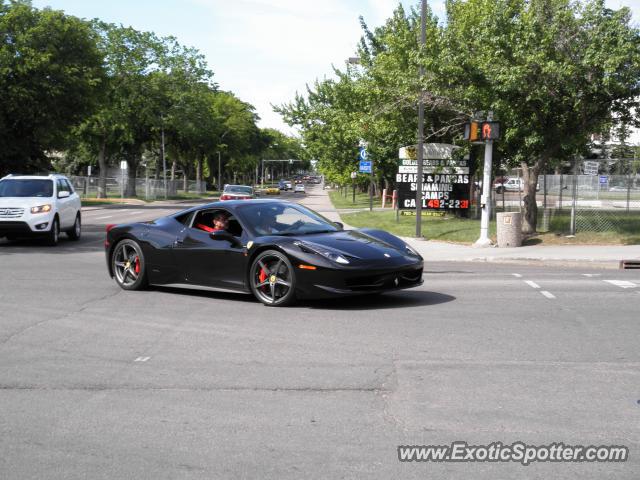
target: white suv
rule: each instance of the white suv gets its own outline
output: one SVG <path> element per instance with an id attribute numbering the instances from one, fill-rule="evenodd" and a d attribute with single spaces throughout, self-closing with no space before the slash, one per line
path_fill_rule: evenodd
<path id="1" fill-rule="evenodd" d="M 61 231 L 65 231 L 70 239 L 79 240 L 81 233 L 81 200 L 66 177 L 61 175 L 54 174 L 45 176 L 32 176 L 10 175 L 0 179 L 0 238 L 6 237 L 10 240 L 21 237 L 37 236 L 42 237 L 51 245 L 57 245 Z"/>

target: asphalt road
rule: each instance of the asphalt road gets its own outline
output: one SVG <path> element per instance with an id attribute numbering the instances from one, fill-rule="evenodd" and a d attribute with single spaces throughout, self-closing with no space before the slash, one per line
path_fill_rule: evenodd
<path id="1" fill-rule="evenodd" d="M 435 263 L 427 265 L 423 287 L 381 296 L 326 302 L 306 302 L 290 308 L 266 308 L 249 296 L 156 288 L 145 292 L 125 292 L 107 277 L 102 247 L 104 224 L 156 218 L 172 208 L 119 207 L 85 212 L 85 237 L 77 244 L 64 239 L 56 249 L 33 242 L 0 243 L 0 479 L 305 479 L 309 478 L 522 479 L 636 479 L 640 477 L 640 271 L 609 271 L 468 263 Z M 627 445 L 631 459 L 625 463 L 541 463 L 525 466 L 513 463 L 399 463 L 397 445 L 448 444 L 461 439 L 472 444 L 522 441 L 533 444 Z"/>

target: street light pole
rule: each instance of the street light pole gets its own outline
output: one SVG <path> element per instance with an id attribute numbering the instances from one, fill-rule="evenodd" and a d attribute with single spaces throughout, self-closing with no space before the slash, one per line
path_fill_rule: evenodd
<path id="1" fill-rule="evenodd" d="M 423 191 L 422 193 L 423 175 L 424 139 L 424 102 L 422 86 L 420 86 L 420 90 L 418 104 L 418 141 L 417 164 L 416 201 L 416 238 L 422 238 L 422 221 L 421 217 L 422 211 Z M 426 0 L 422 0 L 421 5 L 421 45 L 423 49 L 426 44 L 426 22 L 427 4 Z M 424 75 L 424 68 L 421 60 L 418 74 L 421 83 Z"/>

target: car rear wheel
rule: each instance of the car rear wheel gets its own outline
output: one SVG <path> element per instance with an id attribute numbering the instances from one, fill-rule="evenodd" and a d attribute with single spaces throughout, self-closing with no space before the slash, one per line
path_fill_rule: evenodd
<path id="1" fill-rule="evenodd" d="M 76 241 L 80 239 L 81 235 L 81 218 L 80 213 L 78 213 L 75 220 L 74 225 L 71 229 L 67 231 L 67 236 L 72 240 Z"/>
<path id="2" fill-rule="evenodd" d="M 47 245 L 51 246 L 55 246 L 58 244 L 60 231 L 58 218 L 56 217 L 53 221 L 51 228 L 47 235 L 46 240 Z"/>
<path id="3" fill-rule="evenodd" d="M 252 264 L 249 277 L 252 292 L 256 298 L 266 306 L 284 306 L 292 304 L 295 300 L 295 277 L 292 265 L 288 258 L 283 254 L 275 250 L 268 250 L 259 254 Z"/>
<path id="4" fill-rule="evenodd" d="M 125 239 L 117 244 L 114 249 L 111 258 L 111 264 L 113 273 L 116 281 L 120 287 L 126 290 L 139 290 L 143 289 L 148 285 L 146 271 L 146 265 L 142 250 L 138 243 L 130 239 Z"/>

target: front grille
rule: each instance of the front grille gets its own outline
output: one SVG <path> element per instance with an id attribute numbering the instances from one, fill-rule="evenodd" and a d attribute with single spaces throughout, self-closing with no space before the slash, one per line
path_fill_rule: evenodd
<path id="1" fill-rule="evenodd" d="M 0 218 L 19 218 L 23 216 L 24 212 L 24 208 L 12 208 L 0 207 Z"/>
<path id="2" fill-rule="evenodd" d="M 374 291 L 384 289 L 391 289 L 405 287 L 415 284 L 419 284 L 422 279 L 422 269 L 415 269 L 377 275 L 360 276 L 347 279 L 345 282 L 348 288 L 354 291 Z"/>

